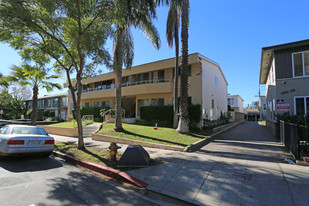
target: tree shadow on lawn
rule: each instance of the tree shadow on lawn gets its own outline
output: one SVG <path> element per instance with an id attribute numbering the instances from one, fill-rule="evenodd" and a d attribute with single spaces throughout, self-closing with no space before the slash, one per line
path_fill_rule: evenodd
<path id="1" fill-rule="evenodd" d="M 96 158 L 100 161 L 104 163 L 107 167 L 111 167 L 115 169 L 117 169 L 117 163 L 115 162 L 113 162 L 108 159 L 103 158 L 100 156 L 88 150 L 87 149 L 87 148 L 83 149 L 82 150 L 82 151 Z M 121 155 L 118 152 L 117 157 L 117 159 L 119 159 Z"/>
<path id="2" fill-rule="evenodd" d="M 180 143 L 179 142 L 175 142 L 167 140 L 165 140 L 157 138 L 147 136 L 138 134 L 137 133 L 133 133 L 128 131 L 124 129 L 123 132 L 124 133 L 128 135 L 131 135 L 143 138 L 154 140 L 161 142 L 169 143 L 170 146 L 171 144 L 175 146 L 175 145 L 185 147 L 188 145 Z"/>

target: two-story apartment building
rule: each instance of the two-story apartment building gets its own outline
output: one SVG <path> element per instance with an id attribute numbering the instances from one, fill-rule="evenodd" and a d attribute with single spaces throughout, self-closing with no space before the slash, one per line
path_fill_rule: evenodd
<path id="1" fill-rule="evenodd" d="M 47 111 L 52 112 L 56 115 L 53 116 L 57 119 L 62 120 L 67 120 L 68 102 L 68 94 L 66 93 L 62 93 L 60 94 L 51 95 L 47 95 L 38 98 L 37 115 L 37 119 L 40 120 L 44 120 L 44 111 Z M 30 100 L 26 100 L 25 102 L 26 106 L 26 110 L 28 110 L 32 109 L 33 102 L 32 99 Z"/>
<path id="2" fill-rule="evenodd" d="M 309 84 L 309 40 L 304 40 L 295 42 L 262 48 L 260 72 L 260 78 L 259 80 L 260 84 L 266 84 L 266 90 L 267 118 L 269 120 L 275 120 L 275 114 L 280 114 L 287 112 L 291 115 L 306 115 L 309 111 L 309 92 L 308 88 Z"/>
<path id="3" fill-rule="evenodd" d="M 228 95 L 227 97 L 228 105 L 230 105 L 232 110 L 236 112 L 239 112 L 244 113 L 243 103 L 244 101 L 240 95 Z"/>
<path id="4" fill-rule="evenodd" d="M 133 67 L 129 70 L 123 69 L 122 100 L 122 107 L 125 111 L 126 118 L 139 118 L 140 114 L 140 107 L 150 105 L 173 105 L 174 72 L 175 58 L 170 58 Z M 189 55 L 189 72 L 188 85 L 189 83 L 188 94 L 190 103 L 195 104 L 200 104 L 202 107 L 203 117 L 212 120 L 219 118 L 221 112 L 227 112 L 227 86 L 228 84 L 220 67 L 217 63 L 198 53 Z M 111 72 L 82 80 L 83 86 L 83 92 L 81 98 L 81 106 L 86 107 L 95 107 L 108 106 L 114 109 L 115 103 L 115 85 L 114 74 Z M 70 92 L 69 94 L 69 102 L 70 108 L 68 111 L 68 118 L 72 120 L 72 115 L 70 111 L 73 106 Z"/>

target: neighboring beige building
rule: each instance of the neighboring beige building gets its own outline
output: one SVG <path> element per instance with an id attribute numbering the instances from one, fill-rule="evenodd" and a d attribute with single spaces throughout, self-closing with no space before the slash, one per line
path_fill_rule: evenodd
<path id="1" fill-rule="evenodd" d="M 228 105 L 230 105 L 232 110 L 236 112 L 239 112 L 244 113 L 243 103 L 244 101 L 240 95 L 228 95 L 227 98 L 228 98 L 227 102 L 228 100 Z"/>
<path id="2" fill-rule="evenodd" d="M 174 73 L 175 58 L 158 61 L 149 63 L 133 67 L 129 70 L 123 70 L 122 101 L 122 107 L 125 111 L 126 118 L 140 118 L 139 109 L 141 106 L 154 105 L 172 105 L 173 101 Z M 193 104 L 199 104 L 202 106 L 203 118 L 213 120 L 218 119 L 221 112 L 227 112 L 227 86 L 228 84 L 220 67 L 217 63 L 198 53 L 189 55 L 189 74 L 188 85 L 189 83 L 188 93 L 189 101 Z M 115 87 L 114 74 L 111 72 L 82 80 L 83 90 L 81 101 L 81 106 L 86 107 L 95 107 L 108 106 L 114 109 L 115 101 Z M 71 109 L 73 107 L 71 95 L 69 92 L 69 101 L 68 118 L 72 119 Z M 198 125 L 202 127 L 202 120 Z"/>

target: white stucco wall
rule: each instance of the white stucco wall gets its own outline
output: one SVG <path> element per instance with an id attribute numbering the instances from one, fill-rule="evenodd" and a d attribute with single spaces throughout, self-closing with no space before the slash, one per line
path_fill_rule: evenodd
<path id="1" fill-rule="evenodd" d="M 276 85 L 275 66 L 275 58 L 273 58 L 273 59 L 269 73 L 267 78 L 266 85 L 266 92 L 265 92 L 267 108 L 267 119 L 274 120 L 275 118 L 274 113 L 276 110 L 276 101 L 275 103 L 276 97 Z"/>
<path id="2" fill-rule="evenodd" d="M 226 113 L 227 111 L 227 83 L 224 78 L 218 65 L 215 64 L 203 59 L 201 59 L 202 69 L 202 106 L 203 118 L 211 120 L 215 120 L 219 118 L 220 117 L 220 113 L 222 112 Z M 216 77 L 218 81 L 217 86 L 215 83 L 215 77 Z M 212 100 L 214 100 L 214 108 L 212 108 Z"/>

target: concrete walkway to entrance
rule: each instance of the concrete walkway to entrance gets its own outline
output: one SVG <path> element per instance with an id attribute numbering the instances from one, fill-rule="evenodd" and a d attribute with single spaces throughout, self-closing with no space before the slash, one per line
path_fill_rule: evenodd
<path id="1" fill-rule="evenodd" d="M 190 153 L 172 151 L 150 148 L 145 148 L 152 158 L 162 159 L 163 163 L 149 167 L 127 171 L 131 175 L 149 184 L 147 189 L 180 199 L 198 205 L 251 205 L 295 205 L 299 206 L 306 205 L 308 201 L 309 181 L 309 167 L 287 164 L 282 159 L 289 154 L 284 153 L 279 144 L 272 137 L 265 126 L 261 126 L 254 122 L 246 122 L 217 137 L 214 142 L 207 145 L 196 152 Z M 89 138 L 85 138 L 85 143 L 90 146 L 107 148 L 109 143 L 94 141 Z M 53 135 L 56 140 L 63 141 L 76 142 L 77 138 L 69 138 Z M 126 149 L 126 145 L 121 145 L 122 152 Z"/>

